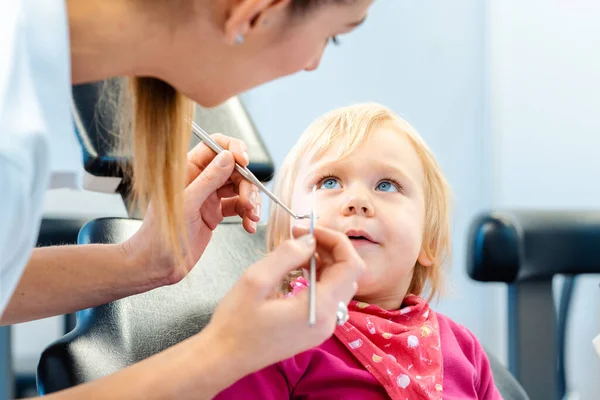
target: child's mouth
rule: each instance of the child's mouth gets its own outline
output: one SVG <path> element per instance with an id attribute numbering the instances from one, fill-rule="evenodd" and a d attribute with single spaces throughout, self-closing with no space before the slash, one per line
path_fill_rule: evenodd
<path id="1" fill-rule="evenodd" d="M 376 243 L 364 237 L 356 237 L 350 236 L 349 238 L 351 242 L 352 242 L 354 246 L 362 246 L 375 244 Z"/>
<path id="2" fill-rule="evenodd" d="M 377 243 L 368 233 L 361 231 L 348 231 L 346 234 L 354 246 L 363 246 L 367 245 L 378 244 Z"/>

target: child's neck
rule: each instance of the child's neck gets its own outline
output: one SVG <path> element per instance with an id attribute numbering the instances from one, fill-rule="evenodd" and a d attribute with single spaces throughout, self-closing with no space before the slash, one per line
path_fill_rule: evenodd
<path id="1" fill-rule="evenodd" d="M 361 296 L 355 296 L 353 300 L 366 303 L 380 307 L 382 309 L 391 311 L 400 309 L 405 298 L 407 294 L 406 292 L 401 294 L 395 293 L 391 295 L 387 296 L 371 296 L 367 295 Z"/>

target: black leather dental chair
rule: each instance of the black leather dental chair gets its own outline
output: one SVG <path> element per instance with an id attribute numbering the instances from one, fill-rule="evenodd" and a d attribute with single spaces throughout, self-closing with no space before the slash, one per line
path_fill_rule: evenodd
<path id="1" fill-rule="evenodd" d="M 264 248 L 264 225 L 260 225 L 256 235 L 247 234 L 237 220 L 223 222 L 218 226 L 210 243 L 198 264 L 184 280 L 173 286 L 165 287 L 86 310 L 77 312 L 77 324 L 74 330 L 46 348 L 40 359 L 37 376 L 38 390 L 41 395 L 52 393 L 106 376 L 159 352 L 199 332 L 207 323 L 217 303 L 233 284 L 246 267 L 262 257 Z M 209 132 L 219 131 L 242 138 L 248 144 L 251 162 L 249 168 L 265 183 L 273 174 L 273 164 L 241 104 L 235 99 L 219 110 L 200 110 L 195 120 Z M 141 221 L 135 219 L 106 218 L 88 222 L 79 232 L 78 243 L 120 243 L 132 235 L 141 226 Z M 520 400 L 528 398 L 516 381 L 505 368 L 490 355 L 495 379 L 505 399 Z M 99 132 L 82 129 L 82 134 L 90 136 L 86 139 L 91 143 Z M 114 171 L 114 169 L 104 167 L 94 171 L 101 178 L 105 171 Z M 93 107 L 93 102 L 81 103 L 77 107 Z M 92 148 L 87 154 L 92 157 L 97 150 Z M 91 160 L 89 165 L 99 165 L 98 160 Z M 102 163 L 110 162 L 110 157 L 104 156 Z M 114 190 L 119 188 L 123 183 L 119 181 Z M 82 87 L 82 91 L 95 89 Z"/>
<path id="2" fill-rule="evenodd" d="M 522 385 L 532 399 L 561 400 L 566 394 L 565 347 L 568 311 L 576 276 L 581 274 L 600 273 L 600 212 L 526 211 L 485 212 L 474 220 L 469 235 L 468 275 L 474 280 L 484 282 L 503 282 L 508 284 L 508 326 L 509 370 Z M 553 277 L 564 274 L 565 279 L 558 305 L 553 299 Z M 581 338 L 584 342 L 588 340 L 592 352 L 591 338 Z"/>
<path id="3" fill-rule="evenodd" d="M 92 309 L 78 312 L 65 336 L 51 346 L 43 353 L 38 366 L 37 382 L 39 394 L 47 393 L 111 373 L 180 341 L 197 331 L 208 322 L 211 308 L 237 278 L 236 274 L 259 258 L 264 236 L 261 231 L 255 236 L 247 235 L 237 220 L 226 220 L 218 228 L 200 263 L 189 276 L 177 285 L 161 289 Z M 111 130 L 114 116 L 99 109 L 98 105 L 105 82 L 73 86 L 73 115 L 77 133 L 83 150 L 84 186 L 88 190 L 120 194 L 128 207 L 129 188 L 119 165 L 125 155 L 117 153 Z M 251 161 L 249 168 L 261 181 L 266 182 L 272 177 L 274 170 L 272 160 L 241 103 L 236 97 L 220 106 L 209 110 L 197 106 L 195 118 L 207 132 L 225 132 L 246 142 Z M 64 243 L 110 243 L 124 240 L 139 228 L 142 222 L 137 219 L 105 218 L 88 221 L 62 221 L 62 226 L 75 227 L 75 241 L 71 230 L 56 232 L 57 223 L 42 225 L 40 244 L 55 244 L 59 238 L 70 239 Z M 84 350 L 86 361 L 91 361 L 95 372 L 90 374 L 85 363 L 77 363 L 78 358 L 66 356 Z M 97 345 L 102 342 L 116 346 L 110 358 L 104 359 L 106 349 Z M 160 310 L 152 305 L 156 300 L 161 304 L 160 308 L 169 304 L 182 309 Z M 108 319 L 114 319 L 113 323 L 135 329 L 112 329 Z M 200 140 L 192 136 L 190 148 L 194 147 Z M 163 333 L 151 333 L 160 324 Z M 143 312 L 155 310 L 151 318 Z M 125 357 L 119 361 L 115 354 L 121 354 Z M 92 338 L 92 342 L 80 340 L 85 337 Z M 235 246 L 236 252 L 231 253 L 231 245 Z M 51 238 L 53 243 L 46 243 Z M 154 321 L 145 328 L 149 321 Z"/>

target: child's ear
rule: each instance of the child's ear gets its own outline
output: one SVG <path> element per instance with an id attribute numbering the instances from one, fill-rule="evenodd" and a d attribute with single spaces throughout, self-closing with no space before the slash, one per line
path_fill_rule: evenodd
<path id="1" fill-rule="evenodd" d="M 425 249 L 422 249 L 417 260 L 419 264 L 425 267 L 429 267 L 433 265 L 434 259 L 428 255 Z"/>

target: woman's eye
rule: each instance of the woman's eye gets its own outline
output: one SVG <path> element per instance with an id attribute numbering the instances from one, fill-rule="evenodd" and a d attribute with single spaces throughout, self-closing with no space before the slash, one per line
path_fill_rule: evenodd
<path id="1" fill-rule="evenodd" d="M 338 46 L 340 45 L 340 41 L 337 36 L 333 36 L 329 38 L 329 42 L 336 46 Z"/>
<path id="2" fill-rule="evenodd" d="M 321 184 L 321 188 L 326 189 L 335 189 L 339 187 L 340 186 L 339 181 L 335 178 L 327 178 L 323 180 Z"/>
<path id="3" fill-rule="evenodd" d="M 382 191 L 385 192 L 399 192 L 398 188 L 396 184 L 390 181 L 381 181 L 377 186 L 376 190 Z"/>

